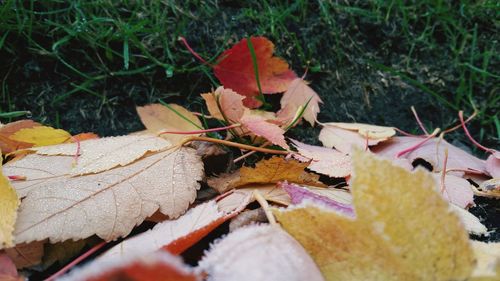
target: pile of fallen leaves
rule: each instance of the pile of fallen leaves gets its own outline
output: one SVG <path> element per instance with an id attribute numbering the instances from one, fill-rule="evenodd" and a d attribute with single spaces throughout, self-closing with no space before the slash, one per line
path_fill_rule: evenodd
<path id="1" fill-rule="evenodd" d="M 192 112 L 176 104 L 153 104 L 136 108 L 146 130 L 123 136 L 101 138 L 91 133 L 74 135 L 26 119 L 3 125 L 0 129 L 0 141 L 4 162 L 0 183 L 0 280 L 22 280 L 49 270 L 51 280 L 197 280 L 500 280 L 500 247 L 498 243 L 487 243 L 470 240 L 468 233 L 487 236 L 489 232 L 479 219 L 466 210 L 474 204 L 474 195 L 499 198 L 500 152 L 474 144 L 490 153 L 488 160 L 482 160 L 448 143 L 443 137 L 451 130 L 462 129 L 469 135 L 461 112 L 458 127 L 442 131 L 438 129 L 418 136 L 390 127 L 351 123 L 319 123 L 316 118 L 321 100 L 303 79 L 297 76 L 283 59 L 273 56 L 274 45 L 264 37 L 252 37 L 241 41 L 220 55 L 216 62 L 207 62 L 223 86 L 202 95 L 210 115 Z M 286 132 L 302 121 L 323 126 L 319 138 L 324 146 L 314 146 L 284 137 Z M 227 165 L 225 172 L 215 175 L 205 174 L 218 156 L 233 153 L 241 154 L 232 162 L 238 163 L 253 153 L 261 153 L 265 157 L 254 165 Z M 217 239 L 189 265 L 182 260 L 183 254 L 193 250 L 203 238 L 216 235 Z M 277 112 L 267 111 L 266 94 L 281 94 L 281 109 Z M 206 128 L 207 120 L 222 125 L 214 128 Z"/>

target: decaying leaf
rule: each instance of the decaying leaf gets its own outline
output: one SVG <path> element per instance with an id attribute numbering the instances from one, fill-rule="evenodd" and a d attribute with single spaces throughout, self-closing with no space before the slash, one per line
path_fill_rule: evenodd
<path id="1" fill-rule="evenodd" d="M 31 128 L 42 125 L 31 120 L 20 120 L 18 121 L 9 123 L 4 125 L 0 127 L 0 149 L 2 153 L 7 154 L 19 149 L 22 149 L 31 147 L 34 145 L 31 143 L 23 142 L 10 139 L 10 135 L 11 136 L 18 131 L 24 128 Z"/>
<path id="2" fill-rule="evenodd" d="M 220 81 L 225 88 L 229 88 L 237 92 L 238 94 L 246 96 L 245 105 L 249 107 L 257 107 L 258 105 L 253 98 L 259 94 L 259 88 L 256 80 L 254 66 L 251 53 L 248 44 L 247 39 L 245 38 L 221 54 L 217 60 L 218 62 L 214 67 L 214 74 Z M 296 78 L 296 74 L 289 69 L 287 62 L 280 58 L 273 56 L 274 48 L 273 43 L 264 37 L 251 37 L 250 39 L 254 49 L 256 58 L 260 85 L 262 92 L 266 94 L 282 92 L 286 91 L 290 83 Z"/>
<path id="3" fill-rule="evenodd" d="M 220 120 L 224 120 L 226 119 L 231 122 L 236 123 L 240 120 L 244 113 L 245 109 L 243 102 L 244 96 L 240 95 L 232 90 L 230 89 L 226 89 L 222 86 L 220 86 L 212 93 L 200 94 L 205 101 L 209 112 L 211 116 Z"/>
<path id="4" fill-rule="evenodd" d="M 19 244 L 14 247 L 5 249 L 5 252 L 14 263 L 18 269 L 20 269 L 37 265 L 41 263 L 44 252 L 44 247 L 45 241 L 35 241 L 37 242 L 25 243 Z"/>
<path id="5" fill-rule="evenodd" d="M 163 248 L 168 249 L 169 245 L 173 243 L 177 240 L 203 228 L 208 227 L 212 230 L 219 225 L 224 222 L 225 213 L 218 210 L 217 204 L 213 201 L 209 201 L 190 210 L 185 214 L 175 220 L 170 220 L 159 223 L 154 228 L 150 230 L 128 239 L 118 244 L 101 256 L 99 259 L 110 259 L 118 257 L 133 255 L 145 255 Z M 182 248 L 186 248 L 184 245 Z"/>
<path id="6" fill-rule="evenodd" d="M 486 173 L 485 161 L 478 158 L 466 152 L 459 148 L 448 143 L 446 140 L 437 138 L 432 138 L 416 149 L 405 154 L 399 157 L 407 159 L 411 162 L 415 161 L 417 159 L 423 159 L 432 165 L 433 171 L 438 172 L 442 171 L 445 157 L 445 150 L 448 150 L 447 170 L 465 171 L 470 170 Z M 372 151 L 378 155 L 390 159 L 396 159 L 398 154 L 402 151 L 415 145 L 423 141 L 423 138 L 402 136 L 400 137 L 394 137 L 387 141 L 373 148 Z"/>
<path id="7" fill-rule="evenodd" d="M 411 173 L 399 167 L 393 166 L 388 160 L 382 160 L 356 149 L 353 154 L 354 176 L 351 187 L 356 215 L 356 219 L 349 218 L 322 207 L 307 204 L 287 210 L 275 210 L 276 217 L 286 230 L 303 245 L 316 262 L 327 280 L 464 280 L 472 274 L 474 257 L 467 235 L 458 217 L 450 211 L 448 205 L 435 190 L 435 181 L 429 174 L 421 170 Z"/>
<path id="8" fill-rule="evenodd" d="M 275 156 L 266 160 L 262 160 L 256 164 L 255 168 L 247 167 L 243 167 L 239 170 L 231 174 L 225 174 L 218 177 L 209 179 L 208 183 L 212 188 L 216 189 L 219 193 L 223 193 L 231 189 L 248 184 L 256 184 L 275 183 L 286 180 L 293 183 L 317 186 L 324 187 L 325 185 L 319 181 L 319 176 L 317 175 L 306 172 L 305 169 L 308 165 L 307 163 L 300 163 L 299 161 L 291 159 L 287 160 L 281 157 Z"/>
<path id="9" fill-rule="evenodd" d="M 308 145 L 295 140 L 292 140 L 300 155 L 306 158 L 293 156 L 297 159 L 304 162 L 310 162 L 308 169 L 321 174 L 327 175 L 331 177 L 346 177 L 350 175 L 351 171 L 351 160 L 349 156 L 334 149 L 317 146 Z"/>
<path id="10" fill-rule="evenodd" d="M 69 274 L 57 280 L 64 281 L 99 281 L 118 280 L 141 281 L 161 280 L 164 281 L 201 281 L 202 278 L 189 267 L 183 263 L 180 259 L 165 252 L 157 252 L 146 255 L 129 256 L 115 259 L 107 260 L 97 259 L 81 268 L 73 271 Z"/>
<path id="11" fill-rule="evenodd" d="M 73 143 L 40 147 L 35 149 L 37 154 L 46 155 L 54 155 L 75 156 L 80 146 L 77 164 L 71 170 L 70 174 L 74 176 L 102 172 L 120 166 L 125 166 L 145 155 L 147 152 L 155 152 L 166 149 L 171 146 L 170 142 L 162 138 L 153 135 L 146 134 L 140 135 L 109 137 L 84 141 L 79 144 Z"/>
<path id="12" fill-rule="evenodd" d="M 8 179 L 7 179 L 0 170 L 0 249 L 13 246 L 13 240 L 14 238 L 12 234 L 14 230 L 14 227 L 17 215 L 17 211 L 20 201 L 14 189 L 11 185 Z M 0 162 L 0 168 L 3 166 Z"/>
<path id="13" fill-rule="evenodd" d="M 298 109 L 307 105 L 303 114 L 303 118 L 313 126 L 315 125 L 317 114 L 320 112 L 319 105 L 322 101 L 318 94 L 312 89 L 308 85 L 302 78 L 295 78 L 290 84 L 281 99 L 280 103 L 281 105 L 281 109 L 278 113 L 278 119 L 286 120 L 288 125 L 292 121 Z"/>
<path id="14" fill-rule="evenodd" d="M 284 135 L 285 131 L 277 125 L 269 122 L 263 117 L 254 114 L 250 115 L 245 114 L 240 120 L 243 126 L 251 132 L 256 135 L 264 138 L 270 142 L 283 148 L 289 149 L 289 147 L 285 140 Z"/>
<path id="15" fill-rule="evenodd" d="M 141 121 L 147 129 L 147 130 L 153 134 L 157 134 L 166 131 L 172 131 L 176 132 L 181 131 L 194 131 L 199 130 L 202 126 L 198 118 L 192 113 L 183 107 L 175 104 L 168 104 L 174 111 L 161 104 L 150 104 L 148 105 L 136 108 Z M 175 134 L 161 134 L 162 137 L 170 141 L 174 145 L 179 143 L 190 136 Z M 179 116 L 178 113 L 184 117 Z"/>
<path id="16" fill-rule="evenodd" d="M 16 132 L 10 136 L 10 139 L 21 142 L 30 143 L 34 146 L 43 146 L 59 144 L 65 142 L 71 138 L 71 134 L 63 130 L 45 126 L 36 126 L 29 128 L 24 128 Z"/>
<path id="17" fill-rule="evenodd" d="M 343 153 L 348 154 L 351 152 L 351 147 L 364 148 L 368 146 L 373 146 L 386 139 L 368 138 L 367 139 L 367 135 L 361 135 L 360 133 L 353 130 L 346 129 L 336 126 L 337 123 L 324 123 L 319 135 L 319 140 L 327 147 L 336 149 Z"/>
<path id="18" fill-rule="evenodd" d="M 65 171 L 70 171 L 72 156 L 45 156 L 33 154 L 13 163 L 19 171 L 23 171 L 28 180 L 35 178 L 19 208 L 18 217 L 15 228 L 16 243 L 27 242 L 49 238 L 52 243 L 73 239 L 83 239 L 95 234 L 107 241 L 127 235 L 133 227 L 158 210 L 173 219 L 185 212 L 189 205 L 195 198 L 203 172 L 203 165 L 195 150 L 190 148 L 179 148 L 181 149 L 161 152 L 147 156 L 131 164 L 95 174 L 73 177 L 63 173 L 52 173 L 53 167 L 61 167 Z M 41 165 L 33 167 L 33 162 L 45 163 Z M 12 184 L 17 189 L 17 181 Z"/>
<path id="19" fill-rule="evenodd" d="M 233 280 L 274 280 L 278 281 L 283 280 L 290 281 L 297 280 L 324 280 L 317 266 L 303 249 L 302 246 L 278 226 L 264 225 L 254 225 L 238 229 L 216 243 L 206 254 L 199 264 L 199 268 L 208 274 L 208 280 L 216 280 L 220 281 Z"/>

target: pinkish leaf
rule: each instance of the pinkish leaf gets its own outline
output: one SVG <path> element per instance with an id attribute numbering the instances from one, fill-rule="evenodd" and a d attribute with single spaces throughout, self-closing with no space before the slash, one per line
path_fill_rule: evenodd
<path id="1" fill-rule="evenodd" d="M 241 124 L 254 134 L 264 138 L 276 145 L 278 145 L 286 149 L 289 149 L 289 147 L 285 140 L 284 135 L 285 131 L 278 126 L 269 122 L 264 118 L 260 116 L 253 114 L 246 114 L 241 119 Z"/>
<path id="2" fill-rule="evenodd" d="M 466 208 L 467 206 L 474 205 L 473 198 L 474 194 L 472 190 L 471 185 L 466 179 L 453 175 L 446 175 L 444 182 L 444 189 L 442 193 L 443 198 L 451 203 L 458 206 L 462 208 Z M 434 173 L 433 175 L 436 180 L 438 188 L 438 192 L 442 188 L 440 183 L 441 179 L 441 174 Z"/>
<path id="3" fill-rule="evenodd" d="M 346 177 L 350 175 L 351 171 L 351 161 L 349 156 L 334 149 L 317 146 L 308 145 L 295 140 L 292 140 L 300 155 L 305 157 L 306 159 L 294 156 L 298 160 L 303 162 L 312 161 L 308 167 L 312 171 L 327 175 L 331 177 Z"/>
<path id="4" fill-rule="evenodd" d="M 224 120 L 224 117 L 233 123 L 237 123 L 243 115 L 245 108 L 243 104 L 243 100 L 245 97 L 237 93 L 230 89 L 226 89 L 222 86 L 220 86 L 212 93 L 201 94 L 207 105 L 207 107 L 211 116 L 220 120 Z"/>
<path id="5" fill-rule="evenodd" d="M 281 187 L 290 195 L 292 203 L 295 204 L 299 204 L 306 200 L 323 205 L 337 212 L 350 217 L 355 217 L 354 209 L 351 204 L 345 204 L 334 200 L 334 199 L 323 196 L 312 192 L 304 188 L 294 184 L 290 184 L 286 182 L 281 183 Z"/>
<path id="6" fill-rule="evenodd" d="M 480 159 L 445 141 L 438 138 L 432 138 L 417 148 L 401 156 L 400 158 L 404 158 L 412 162 L 418 159 L 422 159 L 430 163 L 433 167 L 433 171 L 436 172 L 442 171 L 445 157 L 445 150 L 447 147 L 448 151 L 447 170 L 466 171 L 476 171 L 487 174 L 486 169 L 485 161 Z M 395 137 L 373 148 L 372 151 L 377 155 L 391 159 L 396 159 L 399 152 L 400 152 L 421 142 L 422 142 L 423 138 L 401 136 L 403 137 Z"/>
<path id="7" fill-rule="evenodd" d="M 496 154 L 492 154 L 487 158 L 486 163 L 486 170 L 490 176 L 491 176 L 494 178 L 500 178 L 500 159 L 495 155 L 500 153 L 494 153 Z"/>
<path id="8" fill-rule="evenodd" d="M 323 128 L 320 133 L 319 139 L 323 144 L 324 146 L 332 148 L 333 147 L 343 153 L 349 154 L 352 146 L 364 148 L 368 145 L 369 146 L 375 145 L 382 141 L 381 139 L 368 139 L 362 136 L 358 133 L 354 131 L 341 128 L 336 126 L 329 123 L 325 123 Z"/>
<path id="9" fill-rule="evenodd" d="M 280 103 L 281 105 L 281 109 L 278 113 L 278 118 L 288 124 L 292 121 L 298 109 L 302 106 L 307 106 L 302 117 L 313 126 L 314 126 L 319 109 L 319 105 L 322 101 L 316 92 L 311 88 L 307 84 L 302 78 L 295 78 L 290 84 L 281 99 Z"/>

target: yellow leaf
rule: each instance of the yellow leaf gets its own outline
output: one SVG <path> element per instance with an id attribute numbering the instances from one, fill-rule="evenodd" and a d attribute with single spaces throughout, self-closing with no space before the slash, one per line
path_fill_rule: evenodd
<path id="1" fill-rule="evenodd" d="M 471 275 L 474 262 L 474 255 L 466 232 L 457 216 L 451 212 L 448 205 L 435 190 L 435 182 L 429 174 L 421 170 L 411 173 L 399 167 L 394 166 L 387 160 L 380 160 L 370 154 L 355 150 L 353 156 L 354 176 L 351 187 L 356 215 L 355 219 L 348 218 L 325 208 L 308 205 L 283 211 L 274 210 L 277 219 L 288 232 L 301 243 L 314 259 L 327 280 L 463 280 Z"/>
<path id="2" fill-rule="evenodd" d="M 11 185 L 8 179 L 7 179 L 0 170 L 0 249 L 7 247 L 13 246 L 13 236 L 14 226 L 16 219 L 17 215 L 17 211 L 20 201 L 17 196 L 16 192 Z M 0 163 L 0 169 L 1 167 L 1 161 Z"/>
<path id="3" fill-rule="evenodd" d="M 172 110 L 160 104 L 152 104 L 141 107 L 137 107 L 137 111 L 142 122 L 147 129 L 149 131 L 154 134 L 167 131 L 172 131 L 176 132 L 181 131 L 193 131 L 200 130 L 201 126 L 201 123 L 198 118 L 193 113 L 181 106 L 174 104 L 168 104 L 174 110 Z M 167 134 L 161 134 L 162 137 L 170 141 L 174 145 L 179 143 L 193 135 Z M 176 113 L 178 113 L 187 119 L 184 119 Z"/>
<path id="4" fill-rule="evenodd" d="M 237 172 L 230 174 L 226 174 L 216 178 L 209 179 L 208 184 L 219 192 L 223 193 L 228 190 L 248 184 L 256 184 L 275 183 L 286 180 L 293 183 L 325 187 L 325 185 L 319 181 L 319 175 L 309 173 L 304 170 L 310 163 L 301 163 L 298 161 L 291 159 L 286 159 L 275 156 L 266 160 L 262 160 L 256 164 L 255 168 L 247 167 L 243 167 Z"/>
<path id="5" fill-rule="evenodd" d="M 63 130 L 45 126 L 40 126 L 36 127 L 30 128 L 25 128 L 18 131 L 9 137 L 10 139 L 27 143 L 31 143 L 35 146 L 44 146 L 58 144 L 63 143 L 71 138 L 71 134 Z"/>

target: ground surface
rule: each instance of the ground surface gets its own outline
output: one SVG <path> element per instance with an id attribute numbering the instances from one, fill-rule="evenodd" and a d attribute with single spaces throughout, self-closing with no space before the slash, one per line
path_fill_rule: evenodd
<path id="1" fill-rule="evenodd" d="M 500 88 L 498 41 L 500 17 L 493 1 L 483 1 L 479 4 L 450 4 L 440 1 L 415 1 L 405 4 L 395 1 L 292 1 L 262 1 L 258 4 L 245 1 L 132 1 L 126 5 L 119 1 L 46 1 L 42 4 L 28 1 L 3 0 L 0 6 L 0 47 L 1 111 L 30 110 L 32 119 L 76 133 L 91 131 L 103 136 L 125 134 L 142 128 L 134 107 L 161 100 L 179 103 L 195 111 L 201 111 L 203 107 L 199 94 L 215 87 L 217 82 L 209 68 L 200 64 L 177 39 L 183 35 L 201 55 L 209 60 L 242 38 L 252 35 L 264 35 L 275 43 L 278 54 L 290 62 L 292 68 L 301 76 L 308 68 L 307 79 L 325 102 L 318 117 L 320 121 L 362 122 L 395 126 L 411 132 L 419 132 L 409 107 L 414 104 L 428 128 L 445 128 L 457 122 L 457 110 L 464 110 L 467 116 L 477 109 L 478 117 L 470 124 L 473 135 L 485 145 L 499 149 L 500 129 L 498 114 L 500 102 Z M 312 143 L 317 143 L 317 129 L 303 125 L 288 135 Z M 449 135 L 450 142 L 462 147 L 471 148 L 460 131 Z M 477 155 L 484 156 L 481 152 L 474 150 Z M 494 209 L 498 218 L 498 207 Z"/>

